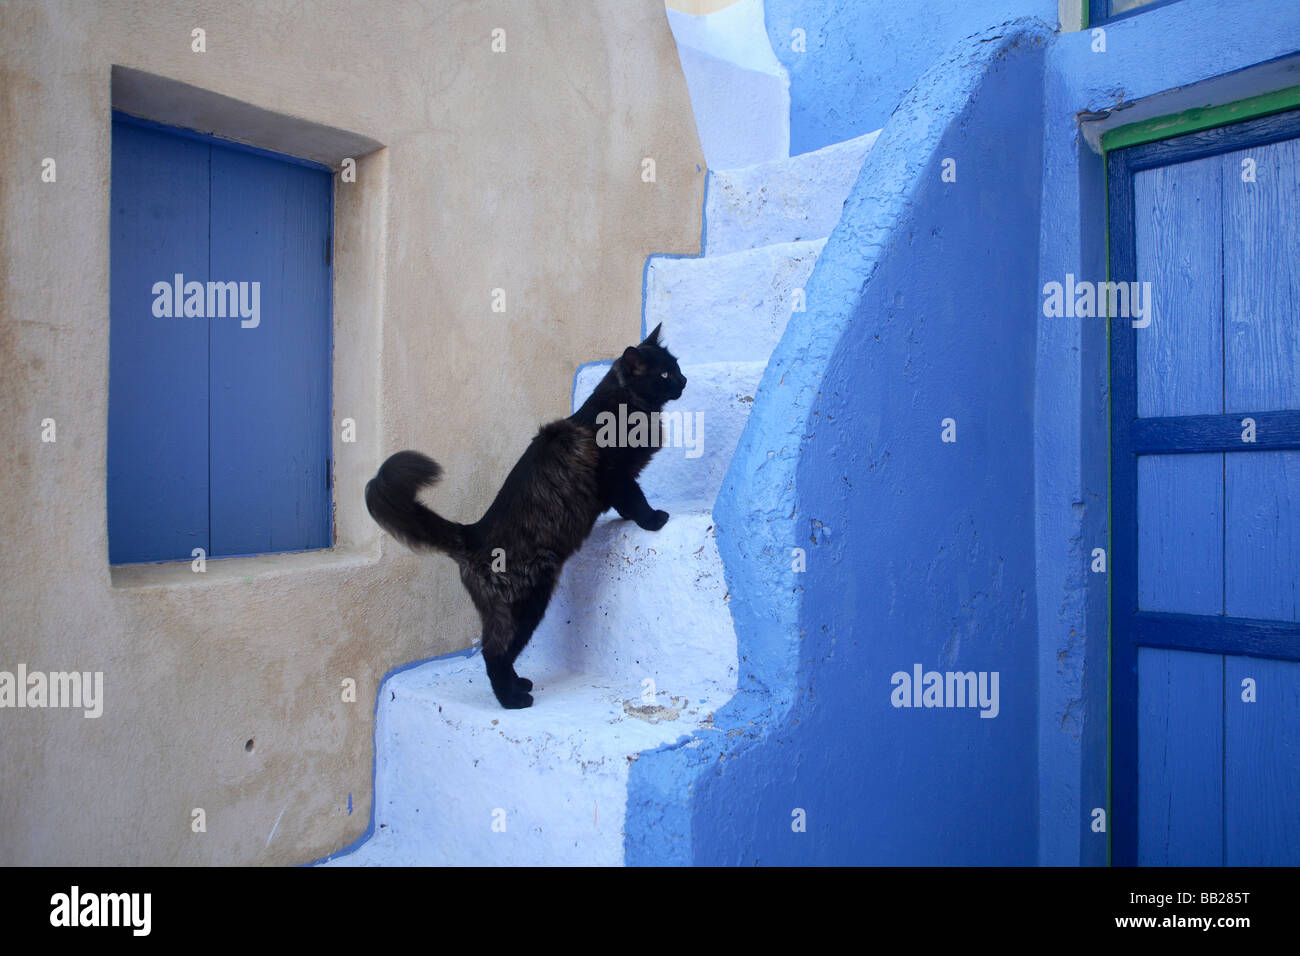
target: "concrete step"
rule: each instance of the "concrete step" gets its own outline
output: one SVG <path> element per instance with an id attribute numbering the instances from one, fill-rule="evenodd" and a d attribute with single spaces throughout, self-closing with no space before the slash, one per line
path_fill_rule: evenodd
<path id="1" fill-rule="evenodd" d="M 718 362 L 681 366 L 689 382 L 681 399 L 668 404 L 663 413 L 681 416 L 673 421 L 669 446 L 661 447 L 640 477 L 640 484 L 652 506 L 669 512 L 711 509 L 752 406 L 754 394 L 765 367 L 765 361 L 746 362 Z M 584 402 L 608 369 L 607 362 L 580 367 L 575 383 L 574 408 Z"/>
<path id="2" fill-rule="evenodd" d="M 603 674 L 640 694 L 644 680 L 653 680 L 660 689 L 695 696 L 703 692 L 693 681 L 735 683 L 736 652 L 726 585 L 716 546 L 711 513 L 703 510 L 674 512 L 660 531 L 646 531 L 610 512 L 599 521 L 584 546 L 567 563 L 546 615 L 517 665 L 517 672 L 531 679 L 530 668 L 585 675 Z"/>
<path id="3" fill-rule="evenodd" d="M 581 551 L 567 563 L 547 615 L 515 669 L 534 682 L 534 707 L 514 712 L 501 709 L 492 694 L 479 652 L 440 658 L 391 676 L 380 689 L 376 726 L 375 831 L 363 846 L 328 865 L 621 865 L 628 768 L 639 753 L 711 724 L 712 714 L 735 692 L 737 673 L 736 642 L 710 514 L 675 514 L 660 532 L 645 532 L 629 522 L 602 518 Z"/>
<path id="4" fill-rule="evenodd" d="M 845 201 L 868 154 L 879 136 L 880 130 L 809 153 L 741 168 L 710 170 L 706 202 L 705 256 L 714 256 L 779 243 L 827 237 L 839 221 Z"/>
<path id="5" fill-rule="evenodd" d="M 651 257 L 645 276 L 645 322 L 647 330 L 663 322 L 663 340 L 683 364 L 729 360 L 766 362 L 783 333 L 793 308 L 799 305 L 795 290 L 803 290 L 826 240 L 783 243 L 724 255 L 695 258 Z"/>
<path id="6" fill-rule="evenodd" d="M 607 678 L 533 671 L 541 694 L 535 707 L 517 711 L 499 709 L 487 688 L 481 660 L 476 656 L 431 662 L 393 676 L 382 688 L 376 723 L 375 833 L 352 854 L 331 859 L 326 865 L 621 865 L 629 767 L 641 751 L 663 745 L 710 723 L 712 714 L 731 694 L 721 687 L 710 700 L 682 699 L 662 690 L 653 705 L 643 703 L 639 690 Z"/>
<path id="7" fill-rule="evenodd" d="M 687 84 L 704 155 L 710 168 L 743 166 L 789 156 L 789 75 L 772 50 L 765 30 L 763 0 L 740 0 L 731 6 L 707 15 L 695 16 L 670 9 L 666 10 Z"/>

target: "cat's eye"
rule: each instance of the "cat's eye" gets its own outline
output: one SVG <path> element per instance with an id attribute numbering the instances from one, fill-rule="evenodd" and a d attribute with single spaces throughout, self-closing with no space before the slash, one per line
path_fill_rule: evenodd
<path id="1" fill-rule="evenodd" d="M 667 379 L 669 377 L 669 373 L 667 371 L 663 371 L 662 373 L 661 371 L 661 378 Z"/>

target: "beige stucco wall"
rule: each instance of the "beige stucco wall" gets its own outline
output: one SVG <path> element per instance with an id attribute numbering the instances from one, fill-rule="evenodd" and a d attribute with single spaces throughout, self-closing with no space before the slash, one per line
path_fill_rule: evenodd
<path id="1" fill-rule="evenodd" d="M 733 5 L 738 0 L 665 0 L 665 5 L 669 8 L 693 15 L 703 15 L 715 12 L 726 7 Z"/>
<path id="2" fill-rule="evenodd" d="M 0 408 L 0 669 L 104 671 L 105 705 L 99 720 L 66 710 L 0 709 L 0 864 L 299 863 L 335 850 L 363 833 L 370 815 L 374 700 L 379 681 L 393 667 L 469 645 L 477 624 L 449 560 L 414 556 L 377 533 L 361 505 L 362 486 L 385 454 L 408 446 L 428 451 L 444 465 L 447 478 L 432 498 L 444 515 L 477 519 L 540 421 L 566 413 L 572 374 L 579 363 L 613 355 L 638 336 L 642 265 L 649 252 L 698 252 L 704 163 L 662 0 L 573 5 L 559 0 L 208 3 L 142 0 L 101 3 L 5 0 L 0 15 Z M 110 74 L 116 63 L 383 144 L 359 160 L 357 183 L 336 183 L 335 419 L 356 418 L 358 442 L 335 442 L 338 545 L 333 552 L 209 563 L 204 575 L 179 567 L 110 572 L 107 559 L 105 475 L 109 324 Z M 507 290 L 507 313 L 491 312 L 491 289 Z M 57 443 L 40 442 L 40 421 L 57 421 Z M 57 183 L 39 179 L 44 157 L 57 161 Z M 190 51 L 194 27 L 206 30 L 207 53 Z M 491 52 L 490 33 L 505 28 L 507 52 Z M 641 181 L 643 157 L 655 158 L 657 182 Z M 341 700 L 344 678 L 357 680 L 358 702 Z M 193 808 L 206 812 L 206 833 L 191 831 Z"/>

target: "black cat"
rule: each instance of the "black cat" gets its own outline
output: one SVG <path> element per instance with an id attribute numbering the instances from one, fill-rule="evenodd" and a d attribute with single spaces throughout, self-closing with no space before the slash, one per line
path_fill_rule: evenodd
<path id="1" fill-rule="evenodd" d="M 514 709 L 532 706 L 532 682 L 515 674 L 513 665 L 543 617 L 564 562 L 583 544 L 599 515 L 611 507 L 646 530 L 657 531 L 668 521 L 668 513 L 651 508 L 636 480 L 660 444 L 660 436 L 644 426 L 669 401 L 680 398 L 687 381 L 676 360 L 659 341 L 659 326 L 638 346 L 628 347 L 576 413 L 543 426 L 507 477 L 497 497 L 479 521 L 466 525 L 446 520 L 416 500 L 417 491 L 438 481 L 442 470 L 436 462 L 415 451 L 401 451 L 387 459 L 365 489 L 366 505 L 377 524 L 410 547 L 439 549 L 453 558 L 482 621 L 482 649 L 491 686 L 503 708 Z M 636 421 L 639 413 L 644 427 L 625 430 L 624 441 L 612 439 L 611 421 Z"/>

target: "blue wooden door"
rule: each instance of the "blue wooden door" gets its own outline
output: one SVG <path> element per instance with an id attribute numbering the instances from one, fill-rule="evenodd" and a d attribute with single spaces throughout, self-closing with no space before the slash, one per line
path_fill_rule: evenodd
<path id="1" fill-rule="evenodd" d="M 113 123 L 108 510 L 110 561 L 115 564 L 189 559 L 195 547 L 217 557 L 329 547 L 332 536 L 330 473 L 332 174 L 323 167 L 117 116 Z M 168 283 L 181 287 L 174 297 L 157 292 Z"/>
<path id="2" fill-rule="evenodd" d="M 1112 585 L 1112 860 L 1123 865 L 1259 865 L 1300 863 L 1300 138 L 1300 114 L 1284 114 L 1110 153 L 1111 279 L 1150 283 L 1150 318 L 1111 318 L 1113 580 Z"/>

